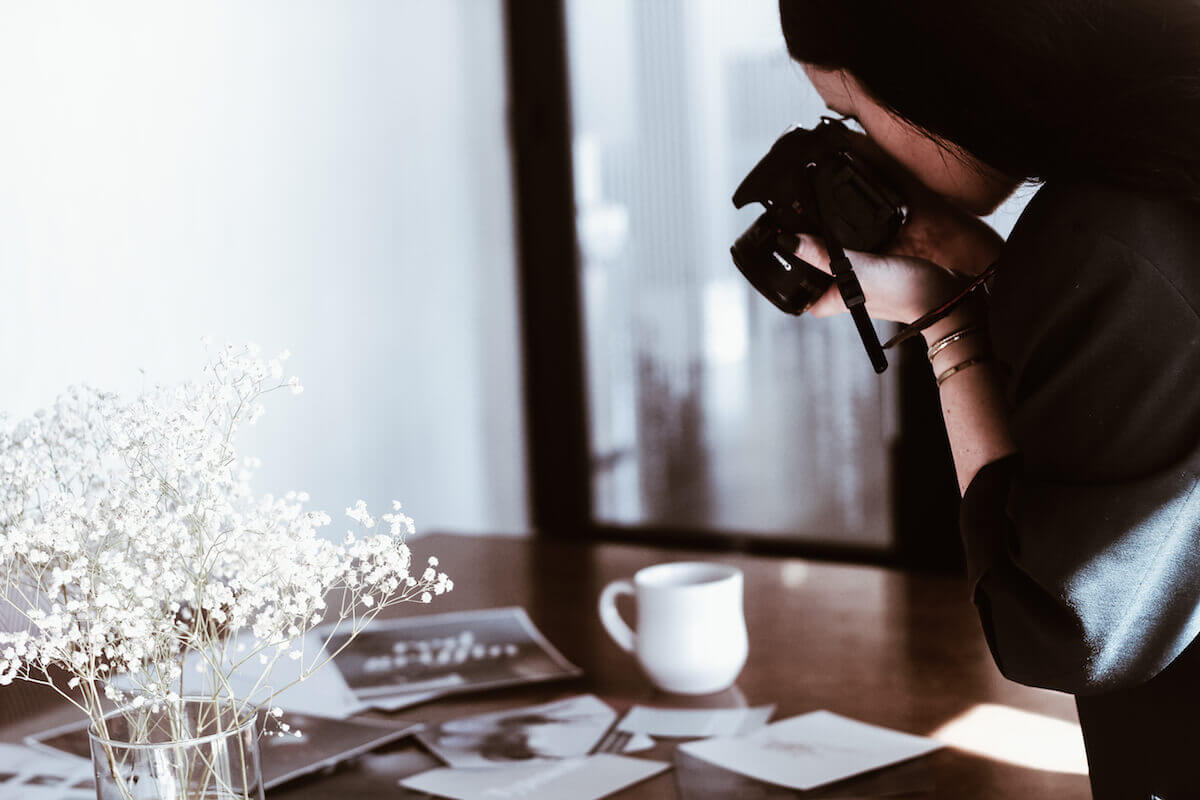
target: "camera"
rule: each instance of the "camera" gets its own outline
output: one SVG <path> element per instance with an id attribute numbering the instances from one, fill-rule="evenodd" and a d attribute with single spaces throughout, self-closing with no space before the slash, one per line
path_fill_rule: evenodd
<path id="1" fill-rule="evenodd" d="M 813 129 L 794 127 L 785 132 L 739 184 L 732 199 L 736 208 L 759 202 L 766 209 L 731 246 L 732 261 L 756 289 L 781 310 L 794 315 L 803 314 L 832 284 L 837 284 L 859 330 L 877 373 L 888 365 L 864 306 L 861 288 L 842 249 L 879 252 L 893 240 L 906 220 L 907 212 L 903 197 L 875 168 L 853 152 L 852 132 L 840 121 L 826 117 Z M 825 242 L 831 258 L 832 276 L 794 256 L 797 233 L 818 234 Z"/>

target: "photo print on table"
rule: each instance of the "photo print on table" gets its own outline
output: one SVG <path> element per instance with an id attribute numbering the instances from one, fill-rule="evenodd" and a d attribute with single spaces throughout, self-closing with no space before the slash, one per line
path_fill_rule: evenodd
<path id="1" fill-rule="evenodd" d="M 332 660 L 357 698 L 373 706 L 392 709 L 454 693 L 576 677 L 583 673 L 550 644 L 519 606 L 372 621 Z M 327 646 L 334 653 L 347 642 L 348 634 L 331 631 Z"/>
<path id="2" fill-rule="evenodd" d="M 615 710 L 594 695 L 582 695 L 550 703 L 472 716 L 428 725 L 416 735 L 419 741 L 449 766 L 459 768 L 493 767 L 521 763 L 545 762 L 588 755 L 614 724 L 617 716 Z"/>
<path id="3" fill-rule="evenodd" d="M 351 759 L 371 750 L 409 735 L 416 726 L 399 722 L 336 719 L 304 714 L 286 713 L 280 721 L 287 723 L 292 732 L 261 736 L 260 745 L 264 789 L 271 789 L 294 779 Z M 83 720 L 27 737 L 26 743 L 42 752 L 73 755 L 90 765 L 89 721 Z M 266 711 L 259 711 L 258 730 L 277 730 L 276 721 L 266 722 Z"/>
<path id="4" fill-rule="evenodd" d="M 0 800 L 95 800 L 96 792 L 90 760 L 73 759 L 60 754 L 49 754 L 36 751 L 30 748 L 5 743 L 0 745 Z"/>

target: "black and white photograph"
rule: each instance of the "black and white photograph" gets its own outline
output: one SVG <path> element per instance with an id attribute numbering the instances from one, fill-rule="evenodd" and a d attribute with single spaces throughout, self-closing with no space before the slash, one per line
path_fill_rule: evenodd
<path id="1" fill-rule="evenodd" d="M 427 726 L 417 734 L 417 739 L 449 766 L 459 768 L 503 766 L 507 764 L 558 760 L 589 755 L 615 722 L 617 717 L 615 710 L 593 695 L 582 695 L 547 704 L 451 720 Z"/>
<path id="2" fill-rule="evenodd" d="M 334 766 L 409 735 L 417 728 L 415 724 L 368 719 L 344 720 L 293 713 L 277 716 L 264 712 L 258 715 L 257 727 L 262 733 L 259 739 L 262 764 L 262 785 L 264 789 L 272 789 L 296 778 Z M 85 769 L 91 758 L 91 750 L 87 724 L 74 724 L 28 736 L 26 741 L 32 747 L 44 753 L 70 756 L 84 764 Z"/>
<path id="3" fill-rule="evenodd" d="M 96 800 L 96 788 L 89 759 L 68 756 L 61 753 L 45 753 L 20 745 L 0 743 L 0 800 Z"/>
<path id="4" fill-rule="evenodd" d="M 968 800 L 1189 800 L 1200 797 L 1195 748 L 1200 698 L 1200 0 L 0 0 L 0 746 L 48 731 L 90 769 L 91 785 L 65 787 L 98 800 L 339 800 L 360 796 L 660 800 L 854 792 Z M 64 787 L 42 772 L 18 783 L 29 799 Z M 0 766 L 0 800 L 16 776 Z"/>
<path id="5" fill-rule="evenodd" d="M 365 703 L 384 703 L 415 695 L 425 698 L 484 689 L 571 678 L 580 675 L 580 669 L 566 660 L 533 624 L 523 608 L 508 607 L 467 612 L 432 615 L 406 619 L 378 620 L 362 630 L 347 644 L 348 635 L 335 630 L 325 635 L 328 651 L 335 654 L 332 661 L 356 696 Z"/>

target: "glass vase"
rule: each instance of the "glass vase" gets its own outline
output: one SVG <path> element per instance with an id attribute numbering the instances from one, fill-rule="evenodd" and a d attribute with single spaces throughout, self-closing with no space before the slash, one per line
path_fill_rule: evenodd
<path id="1" fill-rule="evenodd" d="M 207 698 L 186 698 L 182 701 L 153 708 L 128 709 L 105 718 L 103 730 L 88 729 L 98 800 L 264 800 L 255 713 L 237 715 L 235 705 Z"/>

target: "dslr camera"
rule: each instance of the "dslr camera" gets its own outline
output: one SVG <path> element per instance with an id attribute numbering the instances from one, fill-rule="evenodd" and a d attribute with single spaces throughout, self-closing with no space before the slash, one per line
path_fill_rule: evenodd
<path id="1" fill-rule="evenodd" d="M 874 168 L 852 150 L 853 134 L 841 121 L 826 117 L 813 129 L 794 127 L 785 132 L 745 177 L 731 198 L 736 209 L 758 202 L 766 209 L 731 246 L 732 261 L 753 286 L 777 307 L 790 314 L 801 315 L 832 285 L 837 283 L 877 373 L 884 372 L 888 363 L 865 308 L 863 293 L 843 249 L 877 252 L 883 250 L 895 237 L 906 220 L 907 210 L 901 194 Z M 796 233 L 816 234 L 824 240 L 830 256 L 832 276 L 795 256 Z"/>

